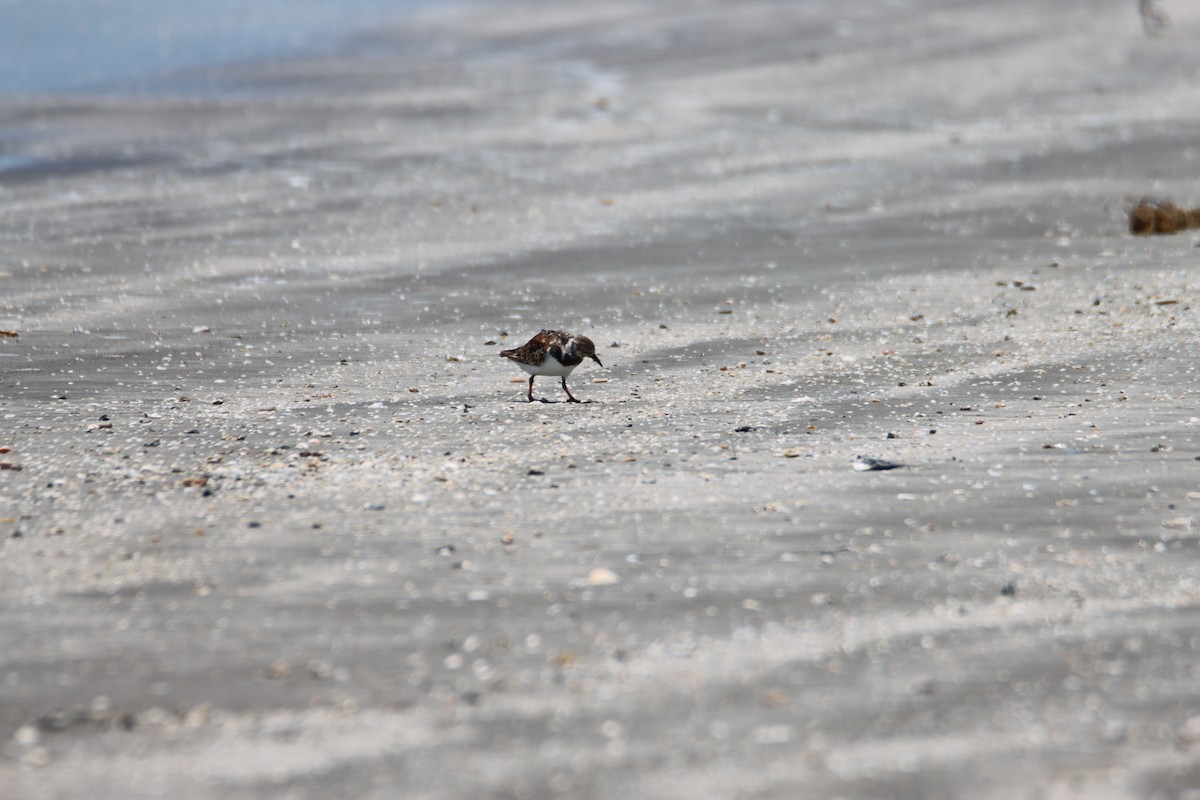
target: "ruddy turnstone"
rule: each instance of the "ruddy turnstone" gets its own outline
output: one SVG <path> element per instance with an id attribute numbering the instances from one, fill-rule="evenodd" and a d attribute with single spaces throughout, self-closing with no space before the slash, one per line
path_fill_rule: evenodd
<path id="1" fill-rule="evenodd" d="M 567 376 L 586 358 L 591 358 L 603 368 L 600 358 L 596 357 L 594 344 L 589 338 L 564 331 L 542 330 L 521 347 L 501 351 L 499 355 L 511 360 L 531 376 L 529 380 L 528 401 L 534 402 L 533 385 L 535 377 L 539 375 L 559 376 L 570 402 L 580 402 L 570 392 L 566 383 Z"/>

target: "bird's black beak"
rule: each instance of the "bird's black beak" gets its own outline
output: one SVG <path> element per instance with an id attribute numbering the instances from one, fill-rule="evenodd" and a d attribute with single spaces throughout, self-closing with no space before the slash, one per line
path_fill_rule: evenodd
<path id="1" fill-rule="evenodd" d="M 596 363 L 602 367 L 603 367 L 603 365 L 599 358 L 595 355 L 593 354 L 591 357 Z"/>

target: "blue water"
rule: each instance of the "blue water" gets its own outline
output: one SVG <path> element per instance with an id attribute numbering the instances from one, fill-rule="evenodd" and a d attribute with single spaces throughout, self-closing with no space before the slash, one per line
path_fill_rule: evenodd
<path id="1" fill-rule="evenodd" d="M 68 93 L 102 91 L 152 91 L 183 70 L 241 61 L 265 60 L 332 49 L 355 32 L 399 21 L 419 7 L 438 5 L 440 0 L 0 0 L 0 94 Z"/>

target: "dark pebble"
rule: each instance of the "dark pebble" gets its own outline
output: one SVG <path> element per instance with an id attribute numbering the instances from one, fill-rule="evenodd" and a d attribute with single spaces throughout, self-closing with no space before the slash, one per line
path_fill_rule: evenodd
<path id="1" fill-rule="evenodd" d="M 897 469 L 906 465 L 897 462 L 893 462 L 877 458 L 860 456 L 855 461 L 853 465 L 855 470 L 860 471 L 883 471 Z"/>
<path id="2" fill-rule="evenodd" d="M 61 710 L 54 710 L 41 715 L 37 719 L 36 724 L 38 729 L 44 732 L 60 732 L 66 730 L 70 723 L 70 719 L 67 713 Z"/>

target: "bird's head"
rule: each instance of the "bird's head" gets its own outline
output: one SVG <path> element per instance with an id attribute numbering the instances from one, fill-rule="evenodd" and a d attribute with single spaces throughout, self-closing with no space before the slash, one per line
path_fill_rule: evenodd
<path id="1" fill-rule="evenodd" d="M 581 356 L 592 359 L 603 368 L 603 364 L 597 356 L 594 343 L 588 338 L 584 336 L 575 336 L 571 342 L 572 349 Z"/>

